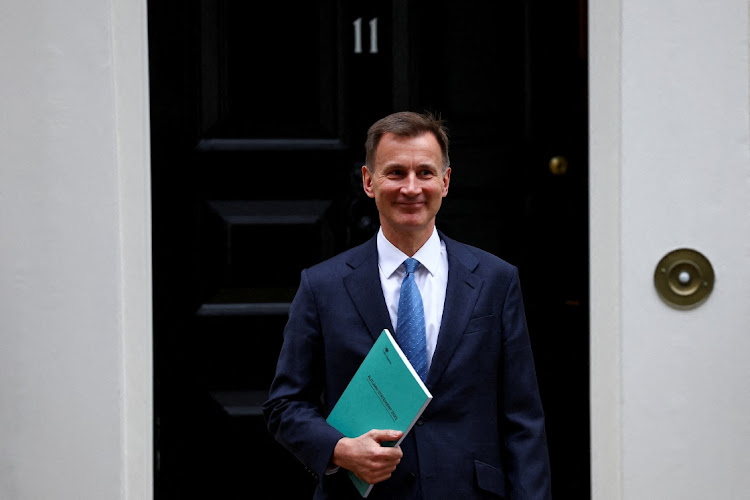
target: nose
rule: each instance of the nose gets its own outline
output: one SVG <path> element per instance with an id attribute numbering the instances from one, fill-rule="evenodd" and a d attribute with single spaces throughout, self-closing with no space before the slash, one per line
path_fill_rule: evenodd
<path id="1" fill-rule="evenodd" d="M 417 175 L 414 171 L 410 171 L 404 180 L 404 184 L 402 187 L 402 193 L 407 196 L 415 196 L 420 193 L 421 189 Z"/>

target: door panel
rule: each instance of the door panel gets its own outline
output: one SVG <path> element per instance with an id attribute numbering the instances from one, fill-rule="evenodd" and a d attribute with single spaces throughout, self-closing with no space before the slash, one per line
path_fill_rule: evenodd
<path id="1" fill-rule="evenodd" d="M 149 1 L 152 123 L 156 449 L 156 498 L 252 498 L 261 484 L 273 485 L 279 498 L 306 498 L 315 486 L 311 475 L 268 435 L 259 411 L 272 377 L 287 313 L 302 269 L 371 237 L 378 228 L 374 204 L 362 191 L 360 174 L 367 126 L 397 109 L 441 112 L 451 132 L 452 183 L 437 224 L 447 235 L 497 254 L 520 268 L 548 425 L 556 496 L 584 498 L 588 497 L 586 188 L 585 55 L 585 5 L 577 0 L 560 1 L 551 11 L 524 3 L 328 0 L 286 3 L 233 2 L 225 0 Z M 551 173 L 548 158 L 564 155 L 570 167 L 564 176 Z"/>

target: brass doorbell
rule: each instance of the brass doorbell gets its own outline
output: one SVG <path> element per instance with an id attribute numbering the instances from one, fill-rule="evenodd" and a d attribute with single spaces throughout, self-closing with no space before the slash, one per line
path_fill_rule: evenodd
<path id="1" fill-rule="evenodd" d="M 715 277 L 711 264 L 706 257 L 696 250 L 686 248 L 682 248 L 670 252 L 662 258 L 656 267 L 654 275 L 654 284 L 662 299 L 670 306 L 679 309 L 690 309 L 698 306 L 704 302 L 712 291 Z"/>

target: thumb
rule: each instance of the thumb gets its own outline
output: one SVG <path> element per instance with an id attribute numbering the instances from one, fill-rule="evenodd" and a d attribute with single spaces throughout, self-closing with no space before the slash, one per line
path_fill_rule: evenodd
<path id="1" fill-rule="evenodd" d="M 403 432 L 395 430 L 373 430 L 372 436 L 375 441 L 379 443 L 386 441 L 395 441 L 401 438 L 403 434 Z"/>

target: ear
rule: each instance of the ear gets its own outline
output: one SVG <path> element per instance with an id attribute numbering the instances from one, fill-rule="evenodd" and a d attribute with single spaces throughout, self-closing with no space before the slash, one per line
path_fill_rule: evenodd
<path id="1" fill-rule="evenodd" d="M 449 187 L 451 171 L 451 167 L 448 167 L 443 175 L 443 184 L 442 197 L 446 197 L 447 196 Z"/>
<path id="2" fill-rule="evenodd" d="M 364 190 L 368 197 L 374 198 L 375 196 L 373 189 L 373 182 L 372 175 L 366 165 L 362 167 L 362 176 L 363 186 Z"/>

